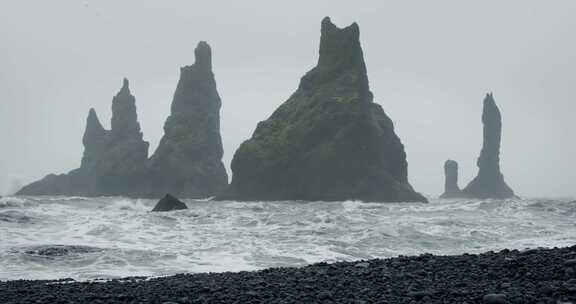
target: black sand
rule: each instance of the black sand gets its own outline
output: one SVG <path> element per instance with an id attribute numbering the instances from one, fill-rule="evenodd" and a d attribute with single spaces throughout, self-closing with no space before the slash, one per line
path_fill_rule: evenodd
<path id="1" fill-rule="evenodd" d="M 166 304 L 181 303 L 388 303 L 538 303 L 546 304 L 576 303 L 576 246 L 567 248 L 535 249 L 526 251 L 506 250 L 497 253 L 491 252 L 478 255 L 440 256 L 427 255 L 355 262 L 330 264 L 322 263 L 300 268 L 278 268 L 255 272 L 190 274 L 145 280 L 134 278 L 110 281 L 102 283 L 66 281 L 16 281 L 0 282 L 0 303 L 162 303 Z"/>

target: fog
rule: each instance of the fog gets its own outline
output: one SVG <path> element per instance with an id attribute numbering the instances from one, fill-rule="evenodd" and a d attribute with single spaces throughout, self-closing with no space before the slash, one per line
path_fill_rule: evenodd
<path id="1" fill-rule="evenodd" d="M 81 141 L 88 108 L 94 107 L 104 125 L 109 128 L 111 101 L 122 85 L 122 77 L 130 78 L 131 92 L 136 96 L 139 118 L 145 138 L 151 143 L 150 154 L 154 151 L 161 137 L 181 66 L 194 63 L 194 49 L 198 41 L 205 40 L 212 45 L 214 71 L 223 106 L 221 129 L 225 152 L 224 161 L 228 168 L 234 152 L 241 142 L 250 137 L 257 123 L 266 118 L 295 91 L 301 76 L 316 64 L 321 20 L 326 15 L 340 27 L 358 21 L 372 93 L 392 119 L 408 155 L 410 181 L 417 191 L 436 196 L 443 191 L 443 163 L 448 157 L 460 163 L 460 187 L 464 186 L 477 172 L 476 162 L 482 143 L 481 109 L 485 93 L 492 91 L 503 115 L 502 170 L 508 183 L 520 196 L 576 197 L 575 132 L 576 94 L 574 87 L 576 64 L 576 1 L 560 1 L 299 1 L 171 1 L 55 0 L 49 1 L 1 0 L 0 8 L 0 193 L 9 193 L 23 183 L 31 182 L 49 173 L 63 173 L 79 166 L 83 148 Z"/>

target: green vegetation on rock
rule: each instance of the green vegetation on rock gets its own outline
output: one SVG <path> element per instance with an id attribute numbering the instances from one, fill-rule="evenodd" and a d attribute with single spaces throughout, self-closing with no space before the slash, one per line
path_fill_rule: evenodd
<path id="1" fill-rule="evenodd" d="M 373 102 L 373 96 L 369 89 L 367 74 L 359 39 L 359 28 L 357 23 L 340 30 L 328 18 L 322 21 L 320 48 L 318 64 L 302 78 L 298 90 L 266 120 L 259 123 L 251 139 L 245 141 L 235 153 L 232 163 L 233 178 L 230 187 L 216 199 L 247 200 L 322 200 L 329 201 L 354 199 L 368 201 L 427 201 L 423 196 L 415 192 L 408 182 L 406 155 L 402 144 L 394 131 L 393 124 L 379 105 Z"/>

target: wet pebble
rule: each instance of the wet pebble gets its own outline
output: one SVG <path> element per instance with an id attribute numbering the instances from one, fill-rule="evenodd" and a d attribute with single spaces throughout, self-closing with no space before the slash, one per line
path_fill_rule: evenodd
<path id="1" fill-rule="evenodd" d="M 508 303 L 507 298 L 508 297 L 504 294 L 488 294 L 483 297 L 483 303 L 486 304 L 506 304 Z"/>
<path id="2" fill-rule="evenodd" d="M 545 304 L 576 303 L 576 278 L 564 275 L 563 269 L 572 269 L 575 246 L 568 248 L 542 249 L 532 250 L 528 253 L 512 250 L 472 255 L 401 257 L 357 262 L 321 263 L 300 268 L 278 268 L 252 272 L 187 274 L 148 279 L 121 279 L 102 282 L 48 281 L 14 281 L 0 282 L 0 304 L 52 303 L 160 303 L 164 304 L 203 303 L 324 303 L 390 303 L 399 304 L 474 303 L 497 304 L 541 303 Z"/>

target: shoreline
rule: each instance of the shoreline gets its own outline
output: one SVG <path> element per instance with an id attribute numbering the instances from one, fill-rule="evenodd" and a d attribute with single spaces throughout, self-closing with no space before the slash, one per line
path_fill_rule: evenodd
<path id="1" fill-rule="evenodd" d="M 4 304 L 19 303 L 161 303 L 165 304 L 186 303 L 392 303 L 570 303 L 576 302 L 576 245 L 570 247 L 543 249 L 489 251 L 481 254 L 466 254 L 450 256 L 439 256 L 428 254 L 351 262 L 320 263 L 298 268 L 273 268 L 256 271 L 183 274 L 154 278 L 137 277 L 105 281 L 80 282 L 69 279 L 50 281 L 19 280 L 9 281 L 0 281 L 0 298 Z"/>

